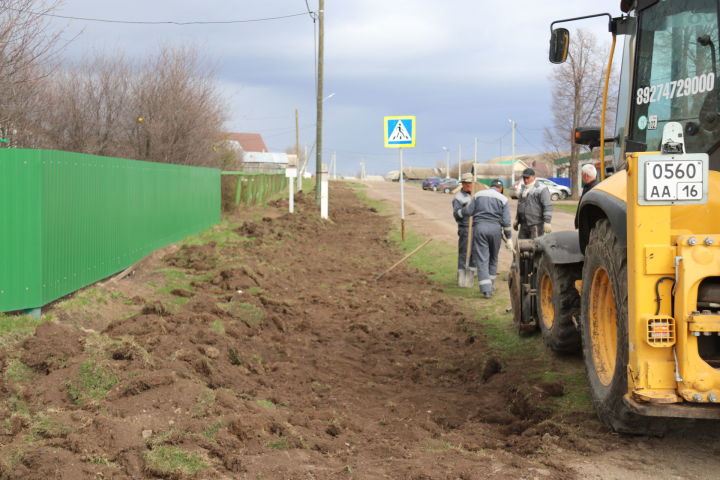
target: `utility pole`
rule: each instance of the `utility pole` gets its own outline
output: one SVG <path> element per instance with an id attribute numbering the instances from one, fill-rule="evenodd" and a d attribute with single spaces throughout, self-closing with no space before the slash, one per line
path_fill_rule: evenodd
<path id="1" fill-rule="evenodd" d="M 511 123 L 512 131 L 512 147 L 511 166 L 512 170 L 511 171 L 511 180 L 513 187 L 515 183 L 515 173 L 514 169 L 515 159 L 515 141 L 516 123 L 513 119 L 508 121 Z"/>
<path id="2" fill-rule="evenodd" d="M 446 152 L 446 173 L 445 177 L 450 179 L 450 173 L 449 169 L 450 169 L 449 165 L 450 161 L 450 150 L 446 147 L 442 147 L 442 150 Z"/>
<path id="3" fill-rule="evenodd" d="M 299 130 L 299 115 L 297 107 L 295 110 L 295 122 L 296 138 L 295 149 L 296 159 L 298 172 L 300 172 L 301 163 L 300 159 Z"/>
<path id="4" fill-rule="evenodd" d="M 458 181 L 462 180 L 461 179 L 461 173 L 462 153 L 462 148 L 461 143 L 458 147 Z"/>
<path id="5" fill-rule="evenodd" d="M 473 178 L 475 178 L 475 166 L 477 162 L 477 155 L 478 141 L 477 137 L 474 137 L 474 150 L 472 170 Z"/>
<path id="6" fill-rule="evenodd" d="M 322 171 L 322 130 L 323 108 L 324 48 L 324 0 L 319 0 L 318 25 L 318 45 L 317 86 L 316 111 L 317 109 L 316 130 L 316 199 L 319 204 L 321 193 L 321 180 L 319 177 Z"/>

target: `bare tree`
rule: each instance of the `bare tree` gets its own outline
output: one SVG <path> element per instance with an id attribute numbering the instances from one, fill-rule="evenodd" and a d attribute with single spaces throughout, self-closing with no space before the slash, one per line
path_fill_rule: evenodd
<path id="1" fill-rule="evenodd" d="M 212 71 L 200 61 L 196 50 L 162 48 L 159 53 L 142 64 L 133 64 L 120 55 L 112 56 L 99 53 L 89 60 L 69 65 L 46 82 L 45 90 L 46 108 L 38 124 L 39 146 L 92 154 L 133 158 L 157 162 L 224 167 L 233 162 L 232 156 L 219 141 L 225 116 L 225 107 L 216 91 Z"/>
<path id="2" fill-rule="evenodd" d="M 546 144 L 555 152 L 570 151 L 570 174 L 573 198 L 577 199 L 579 195 L 579 146 L 574 143 L 574 131 L 577 126 L 599 126 L 600 122 L 604 81 L 604 70 L 609 51 L 605 48 L 598 47 L 596 38 L 592 33 L 578 29 L 571 42 L 566 63 L 554 68 L 551 77 L 553 88 L 552 108 L 553 116 L 552 127 L 545 127 Z M 616 90 L 612 89 L 608 98 L 608 110 L 606 114 L 606 131 L 614 119 L 614 110 Z M 611 81 L 611 85 L 615 85 L 616 81 Z"/>
<path id="3" fill-rule="evenodd" d="M 14 146 L 33 146 L 33 120 L 42 109 L 41 94 L 43 80 L 51 70 L 55 55 L 62 47 L 59 36 L 61 32 L 51 32 L 44 14 L 51 12 L 56 8 L 58 2 L 38 0 L 0 0 L 0 90 L 3 94 L 0 104 L 0 135 Z"/>
<path id="4" fill-rule="evenodd" d="M 138 124 L 134 141 L 138 158 L 159 162 L 195 165 L 211 165 L 215 163 L 213 146 L 219 140 L 226 115 L 225 108 L 216 90 L 212 69 L 201 60 L 197 50 L 192 48 L 174 48 L 166 47 L 161 49 L 160 54 L 145 64 L 134 88 L 133 105 L 136 117 L 144 120 Z"/>
<path id="5" fill-rule="evenodd" d="M 98 54 L 91 59 L 75 65 L 54 75 L 52 80 L 47 82 L 46 98 L 48 99 L 46 112 L 41 123 L 43 127 L 43 146 L 71 151 L 110 156 L 131 156 L 132 148 L 130 141 L 137 120 L 130 111 L 132 92 L 133 66 L 121 56 L 111 57 Z"/>

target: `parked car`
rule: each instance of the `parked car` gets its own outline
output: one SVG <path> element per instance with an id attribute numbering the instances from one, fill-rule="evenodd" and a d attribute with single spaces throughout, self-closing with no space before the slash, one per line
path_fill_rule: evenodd
<path id="1" fill-rule="evenodd" d="M 447 180 L 439 177 L 429 177 L 422 181 L 422 189 L 425 190 L 430 190 L 437 191 L 437 187 L 442 181 Z"/>
<path id="2" fill-rule="evenodd" d="M 439 184 L 437 190 L 442 192 L 445 193 L 449 193 L 458 186 L 460 182 L 456 179 L 446 179 L 446 180 Z"/>
<path id="3" fill-rule="evenodd" d="M 547 185 L 552 201 L 563 200 L 569 197 L 571 193 L 570 188 L 556 183 L 548 179 L 539 177 L 535 180 L 540 184 Z M 518 194 L 520 190 L 523 180 L 519 179 L 512 187 L 507 190 L 511 198 L 518 198 Z"/>

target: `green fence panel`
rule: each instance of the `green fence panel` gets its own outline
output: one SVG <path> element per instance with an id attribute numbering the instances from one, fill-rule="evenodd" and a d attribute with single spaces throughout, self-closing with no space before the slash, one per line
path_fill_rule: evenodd
<path id="1" fill-rule="evenodd" d="M 128 267 L 153 251 L 220 222 L 220 170 L 165 164 L 48 150 L 0 149 L 0 312 L 39 307 Z"/>
<path id="2" fill-rule="evenodd" d="M 233 176 L 237 179 L 234 192 L 235 206 L 242 204 L 247 206 L 259 204 L 265 202 L 273 196 L 287 189 L 288 185 L 288 181 L 284 174 L 280 174 L 256 172 L 232 172 L 222 172 L 222 175 Z"/>

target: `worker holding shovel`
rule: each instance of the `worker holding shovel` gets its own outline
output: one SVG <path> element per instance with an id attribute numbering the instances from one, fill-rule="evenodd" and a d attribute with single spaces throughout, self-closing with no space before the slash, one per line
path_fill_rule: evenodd
<path id="1" fill-rule="evenodd" d="M 458 226 L 458 286 L 463 287 L 472 287 L 476 269 L 472 258 L 471 221 L 472 215 L 463 215 L 463 208 L 470 204 L 472 200 L 474 176 L 470 173 L 466 173 L 461 176 L 461 188 L 454 196 L 452 201 L 453 215 Z"/>
<path id="2" fill-rule="evenodd" d="M 503 190 L 503 183 L 497 179 L 492 181 L 489 189 L 479 191 L 473 195 L 473 201 L 461 208 L 463 217 L 472 216 L 474 225 L 473 230 L 473 255 L 477 269 L 480 290 L 485 298 L 491 298 L 494 291 L 494 282 L 497 272 L 499 250 L 503 240 L 509 245 L 512 233 L 511 226 L 511 216 L 508 198 L 502 194 Z"/>

